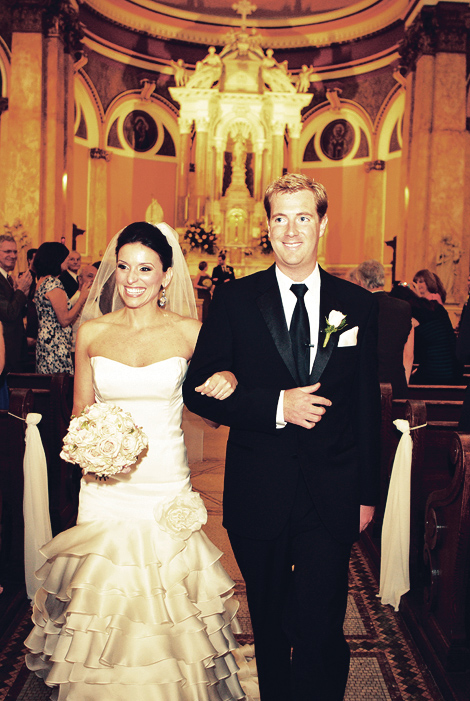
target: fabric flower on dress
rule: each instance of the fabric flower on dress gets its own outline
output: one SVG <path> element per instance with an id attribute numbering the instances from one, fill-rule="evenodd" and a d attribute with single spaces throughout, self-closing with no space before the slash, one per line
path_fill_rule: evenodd
<path id="1" fill-rule="evenodd" d="M 346 326 L 346 316 L 340 312 L 333 309 L 326 320 L 327 325 L 324 331 L 326 335 L 323 344 L 323 348 L 326 347 L 330 338 L 331 334 L 336 332 L 342 329 Z"/>
<path id="2" fill-rule="evenodd" d="M 158 504 L 154 510 L 155 518 L 161 529 L 167 533 L 173 538 L 185 540 L 194 532 L 200 529 L 207 521 L 207 512 L 203 501 L 199 493 L 195 492 L 191 492 L 178 495 L 169 501 Z"/>
<path id="3" fill-rule="evenodd" d="M 104 479 L 119 472 L 128 472 L 130 468 L 137 460 L 139 455 L 148 445 L 148 439 L 142 429 L 136 426 L 130 414 L 119 407 L 108 403 L 96 403 L 84 408 L 80 415 L 72 418 L 66 435 L 63 442 L 63 447 L 60 457 L 67 462 L 79 464 L 85 474 L 91 472 Z"/>

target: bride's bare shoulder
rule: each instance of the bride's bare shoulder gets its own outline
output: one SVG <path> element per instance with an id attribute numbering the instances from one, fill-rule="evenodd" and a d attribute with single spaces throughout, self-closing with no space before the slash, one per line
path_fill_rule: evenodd
<path id="1" fill-rule="evenodd" d="M 119 317 L 119 310 L 87 321 L 80 326 L 79 333 L 82 338 L 91 339 L 104 331 L 111 325 L 118 323 Z"/>

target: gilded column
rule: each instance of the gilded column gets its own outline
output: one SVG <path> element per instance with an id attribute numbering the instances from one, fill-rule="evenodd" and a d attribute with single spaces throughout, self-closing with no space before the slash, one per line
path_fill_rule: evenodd
<path id="1" fill-rule="evenodd" d="M 467 164 L 469 156 L 469 135 L 466 129 L 466 70 L 467 32 L 470 25 L 470 11 L 466 5 L 442 2 L 433 7 L 424 7 L 408 30 L 400 51 L 403 65 L 408 70 L 406 100 L 408 104 L 409 122 L 404 137 L 409 142 L 404 152 L 402 179 L 404 194 L 408 201 L 404 219 L 404 234 L 398 241 L 397 276 L 409 280 L 419 268 L 429 268 L 440 274 L 447 289 L 449 301 L 462 304 L 466 296 L 466 281 L 468 273 L 470 233 Z"/>
<path id="2" fill-rule="evenodd" d="M 260 141 L 255 144 L 254 153 L 255 162 L 254 175 L 254 199 L 257 201 L 262 200 L 264 194 L 263 185 L 263 156 L 265 148 L 264 140 Z"/>
<path id="3" fill-rule="evenodd" d="M 203 219 L 205 212 L 205 204 L 207 197 L 207 160 L 209 119 L 205 117 L 196 119 L 196 161 L 195 165 L 196 175 L 195 183 L 196 205 L 196 219 Z"/>
<path id="4" fill-rule="evenodd" d="M 383 263 L 383 255 L 384 245 L 382 233 L 384 229 L 385 197 L 385 185 L 386 183 L 385 162 L 381 160 L 376 160 L 365 163 L 365 167 L 367 175 L 365 193 L 363 233 L 364 231 L 364 258 L 369 259 L 373 258 Z"/>
<path id="5" fill-rule="evenodd" d="M 53 2 L 49 0 L 21 0 L 15 3 L 12 15 L 12 45 L 11 88 L 9 98 L 9 136 L 6 156 L 9 176 L 5 192 L 5 221 L 11 223 L 16 219 L 20 220 L 35 245 L 45 240 L 58 240 L 64 235 L 71 241 L 71 230 L 66 232 L 67 200 L 64 196 L 67 150 L 72 151 L 73 143 L 65 132 L 65 116 L 68 111 L 68 99 L 73 100 L 73 90 L 66 90 L 67 75 L 71 62 L 70 54 L 80 48 L 81 31 L 76 11 L 71 4 Z"/>
<path id="6" fill-rule="evenodd" d="M 88 211 L 87 236 L 89 251 L 93 260 L 101 259 L 107 247 L 107 235 L 108 223 L 107 219 L 108 203 L 108 180 L 107 165 L 111 158 L 111 154 L 105 150 L 100 148 L 90 148 L 88 202 Z"/>
<path id="7" fill-rule="evenodd" d="M 288 127 L 289 134 L 288 155 L 288 171 L 292 173 L 299 173 L 301 166 L 300 145 L 301 125 L 300 118 L 293 122 L 289 122 Z"/>
<path id="8" fill-rule="evenodd" d="M 5 223 L 12 225 L 15 220 L 20 220 L 28 232 L 34 246 L 42 241 L 42 215 L 40 200 L 42 102 L 43 46 L 41 7 L 34 8 L 23 3 L 13 9 L 12 56 L 9 102 L 9 135 L 6 153 L 8 177 L 5 190 Z"/>
<path id="9" fill-rule="evenodd" d="M 282 121 L 272 123 L 272 157 L 271 180 L 274 180 L 283 175 L 284 159 L 284 145 L 285 123 Z"/>
<path id="10" fill-rule="evenodd" d="M 178 168 L 178 189 L 177 212 L 176 221 L 178 227 L 183 227 L 188 218 L 188 205 L 187 201 L 189 193 L 189 179 L 190 157 L 192 120 L 180 117 L 178 121 L 180 133 L 180 158 Z"/>

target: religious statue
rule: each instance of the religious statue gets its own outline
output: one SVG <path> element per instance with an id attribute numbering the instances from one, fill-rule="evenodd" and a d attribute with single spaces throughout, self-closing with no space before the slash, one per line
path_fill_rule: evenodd
<path id="1" fill-rule="evenodd" d="M 219 80 L 222 72 L 222 62 L 214 46 L 209 46 L 208 53 L 205 58 L 197 62 L 195 70 L 186 83 L 186 88 L 192 88 L 207 89 L 211 88 L 213 84 Z"/>
<path id="2" fill-rule="evenodd" d="M 312 83 L 313 77 L 314 69 L 312 65 L 308 66 L 304 64 L 301 69 L 300 73 L 298 74 L 297 81 L 297 92 L 302 93 L 308 92 L 311 81 Z"/>
<path id="3" fill-rule="evenodd" d="M 185 66 L 183 59 L 179 58 L 176 62 L 172 60 L 170 63 L 173 68 L 174 75 L 175 81 L 177 87 L 183 87 L 186 83 L 188 78 Z"/>
<path id="4" fill-rule="evenodd" d="M 274 92 L 296 92 L 289 78 L 287 68 L 287 60 L 279 64 L 273 56 L 273 49 L 267 49 L 266 54 L 262 61 L 262 78 L 264 83 Z"/>
<path id="5" fill-rule="evenodd" d="M 438 274 L 446 290 L 448 298 L 454 297 L 455 289 L 454 290 L 458 270 L 458 263 L 461 257 L 462 251 L 459 245 L 451 235 L 447 235 L 442 238 L 441 245 L 441 249 L 437 257 L 436 265 Z"/>
<path id="6" fill-rule="evenodd" d="M 245 141 L 243 137 L 239 136 L 235 143 L 233 150 L 233 166 L 239 168 L 245 168 L 246 152 L 245 145 Z"/>

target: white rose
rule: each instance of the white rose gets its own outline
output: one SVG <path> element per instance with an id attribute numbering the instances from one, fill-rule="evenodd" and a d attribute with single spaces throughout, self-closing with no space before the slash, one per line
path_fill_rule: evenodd
<path id="1" fill-rule="evenodd" d="M 207 512 L 201 497 L 198 492 L 192 492 L 182 495 L 178 495 L 169 502 L 157 505 L 155 509 L 155 518 L 162 530 L 166 532 L 174 538 L 186 540 L 191 534 L 202 527 L 207 521 Z"/>
<path id="2" fill-rule="evenodd" d="M 347 316 L 338 311 L 334 310 L 332 310 L 329 315 L 328 319 L 327 320 L 328 325 L 332 326 L 336 328 L 337 328 L 346 317 Z"/>

